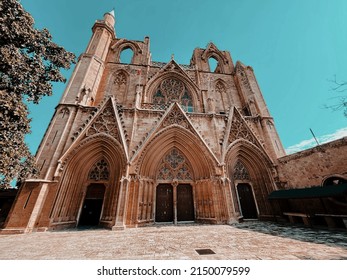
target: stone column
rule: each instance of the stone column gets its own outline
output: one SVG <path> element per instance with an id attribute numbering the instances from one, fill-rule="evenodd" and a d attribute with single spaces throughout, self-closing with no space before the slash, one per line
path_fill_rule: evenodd
<path id="1" fill-rule="evenodd" d="M 125 222 L 124 224 L 126 211 L 126 200 L 128 191 L 129 179 L 128 177 L 122 177 L 120 186 L 119 197 L 118 206 L 116 211 L 116 215 L 115 224 L 112 228 L 112 230 L 123 230 L 125 227 Z"/>
<path id="2" fill-rule="evenodd" d="M 177 225 L 177 190 L 178 182 L 179 181 L 175 180 L 172 182 L 173 190 L 173 200 L 174 220 L 174 224 Z"/>

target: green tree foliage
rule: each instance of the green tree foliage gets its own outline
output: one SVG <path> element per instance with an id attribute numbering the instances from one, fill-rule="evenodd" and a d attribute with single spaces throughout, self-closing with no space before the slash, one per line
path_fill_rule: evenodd
<path id="1" fill-rule="evenodd" d="M 66 82 L 60 71 L 61 68 L 68 69 L 75 60 L 75 55 L 54 43 L 51 35 L 47 29 L 38 30 L 34 26 L 34 21 L 31 15 L 25 11 L 21 4 L 15 0 L 0 1 L 0 188 L 9 187 L 10 182 L 16 178 L 20 180 L 37 172 L 34 166 L 34 160 L 24 140 L 26 134 L 30 132 L 30 120 L 28 116 L 28 109 L 24 101 L 38 103 L 42 97 L 52 95 L 52 82 Z"/>

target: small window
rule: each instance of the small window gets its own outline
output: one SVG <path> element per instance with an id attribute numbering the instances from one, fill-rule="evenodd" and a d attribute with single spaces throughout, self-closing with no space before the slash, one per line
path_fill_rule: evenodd
<path id="1" fill-rule="evenodd" d="M 125 64 L 131 64 L 132 62 L 133 57 L 134 53 L 132 49 L 130 48 L 126 48 L 121 51 L 120 56 L 119 62 Z"/>

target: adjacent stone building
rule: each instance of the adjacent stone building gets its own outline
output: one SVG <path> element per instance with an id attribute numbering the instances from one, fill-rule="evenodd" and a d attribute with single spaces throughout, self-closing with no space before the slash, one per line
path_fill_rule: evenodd
<path id="1" fill-rule="evenodd" d="M 134 41 L 116 37 L 114 12 L 104 14 L 104 19 L 94 22 L 92 37 L 86 50 L 80 57 L 70 80 L 37 152 L 37 164 L 40 170 L 40 177 L 28 179 L 23 183 L 6 223 L 4 231 L 28 232 L 42 230 L 94 225 L 115 229 L 165 223 L 195 222 L 206 223 L 234 223 L 246 218 L 271 219 L 276 213 L 267 199 L 272 191 L 289 186 L 300 187 L 295 180 L 290 183 L 295 172 L 295 156 L 286 156 L 274 124 L 258 85 L 252 68 L 239 62 L 234 63 L 229 52 L 220 50 L 211 42 L 205 49 L 195 48 L 189 65 L 178 64 L 173 58 L 165 63 L 152 61 L 150 51 L 150 39 L 146 36 L 143 41 Z M 132 56 L 131 63 L 121 62 L 122 52 L 131 50 Z M 346 179 L 346 168 L 342 166 L 337 172 Z M 309 186 L 310 180 L 300 180 Z M 213 70 L 211 60 L 217 63 Z M 305 159 L 300 157 L 299 161 L 304 163 Z"/>

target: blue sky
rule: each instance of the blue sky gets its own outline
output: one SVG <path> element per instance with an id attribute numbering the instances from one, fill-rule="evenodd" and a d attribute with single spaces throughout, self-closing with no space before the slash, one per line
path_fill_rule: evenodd
<path id="1" fill-rule="evenodd" d="M 324 108 L 324 104 L 333 104 L 336 94 L 330 89 L 333 85 L 330 81 L 336 76 L 339 81 L 347 80 L 347 0 L 217 0 L 213 1 L 207 0 L 80 0 L 21 0 L 22 5 L 34 16 L 37 28 L 47 27 L 53 36 L 53 40 L 78 56 L 85 50 L 91 35 L 91 28 L 95 20 L 103 18 L 103 14 L 114 7 L 116 14 L 116 37 L 137 40 L 143 40 L 145 36 L 150 36 L 152 59 L 156 61 L 169 62 L 172 53 L 178 63 L 189 64 L 194 48 L 199 47 L 204 48 L 211 41 L 221 50 L 229 50 L 235 64 L 239 60 L 245 64 L 252 66 L 263 94 L 275 123 L 284 147 L 290 152 L 315 145 L 309 129 L 311 128 L 322 143 L 347 135 L 347 120 L 341 111 L 334 112 Z M 32 133 L 26 138 L 31 150 L 35 152 L 47 127 L 66 85 L 55 84 L 53 96 L 44 98 L 40 104 L 30 106 L 32 121 Z M 72 70 L 64 72 L 66 77 L 70 77 Z"/>

